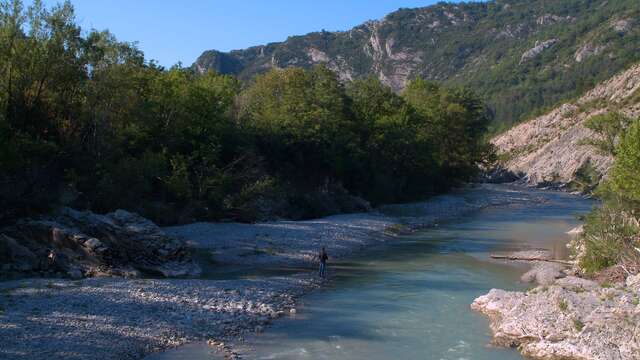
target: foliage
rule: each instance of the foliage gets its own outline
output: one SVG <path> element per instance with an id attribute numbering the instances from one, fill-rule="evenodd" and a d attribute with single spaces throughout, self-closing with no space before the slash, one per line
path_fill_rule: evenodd
<path id="1" fill-rule="evenodd" d="M 627 129 L 632 120 L 623 114 L 616 112 L 608 112 L 608 113 L 597 115 L 590 118 L 586 121 L 584 125 L 596 133 L 601 138 L 593 139 L 587 139 L 584 144 L 593 146 L 605 155 L 614 155 L 615 157 L 616 146 L 623 132 Z"/>
<path id="2" fill-rule="evenodd" d="M 134 45 L 118 41 L 108 31 L 91 31 L 85 35 L 74 20 L 73 9 L 68 2 L 48 10 L 38 1 L 25 10 L 19 0 L 0 0 L 0 209 L 0 222 L 67 204 L 100 212 L 124 208 L 142 213 L 164 224 L 202 219 L 231 219 L 250 221 L 276 216 L 296 218 L 325 215 L 332 212 L 361 210 L 365 203 L 354 198 L 355 194 L 375 203 L 414 199 L 447 189 L 450 185 L 469 179 L 490 153 L 483 137 L 489 118 L 483 104 L 469 90 L 445 87 L 417 79 L 402 97 L 373 78 L 345 85 L 325 66 L 268 71 L 243 88 L 237 78 L 212 72 L 199 73 L 177 66 L 167 69 L 148 61 Z"/>
<path id="3" fill-rule="evenodd" d="M 254 47 L 225 54 L 213 51 L 204 52 L 196 62 L 197 66 L 233 73 L 243 80 L 248 80 L 272 67 L 300 66 L 310 68 L 325 60 L 312 57 L 310 49 L 323 52 L 332 68 L 349 78 L 364 79 L 375 74 L 399 91 L 405 85 L 396 79 L 408 71 L 408 79 L 421 78 L 441 81 L 449 85 L 462 85 L 472 88 L 487 101 L 496 116 L 490 127 L 496 132 L 528 117 L 539 115 L 561 102 L 573 98 L 640 60 L 637 45 L 640 41 L 640 9 L 636 0 L 568 0 L 558 1 L 536 0 L 502 0 L 461 3 L 442 2 L 432 6 L 413 9 L 400 9 L 375 22 L 368 22 L 344 32 L 316 32 L 301 36 L 293 36 L 283 42 Z M 555 44 L 532 58 L 523 60 L 523 54 L 540 42 L 555 39 Z"/>
<path id="4" fill-rule="evenodd" d="M 581 167 L 576 170 L 573 180 L 568 184 L 568 189 L 572 191 L 577 191 L 584 194 L 589 194 L 593 192 L 597 187 L 601 180 L 602 176 L 595 166 L 590 161 L 586 161 Z"/>
<path id="5" fill-rule="evenodd" d="M 601 208 L 595 210 L 588 216 L 582 240 L 584 247 L 584 253 L 580 259 L 580 267 L 590 274 L 615 265 L 622 264 L 637 266 L 640 262 L 640 252 L 635 249 L 640 248 L 640 228 L 636 218 L 627 212 L 625 206 L 612 200 L 608 200 Z"/>
<path id="6" fill-rule="evenodd" d="M 607 180 L 599 186 L 597 193 L 603 201 L 603 206 L 593 211 L 587 219 L 582 240 L 584 244 L 584 253 L 581 257 L 580 262 L 581 267 L 589 272 L 595 272 L 611 266 L 620 264 L 630 268 L 640 269 L 640 181 L 638 175 L 640 171 L 640 119 L 634 121 L 625 132 L 615 149 L 616 158 Z"/>
<path id="7" fill-rule="evenodd" d="M 616 151 L 617 155 L 616 161 L 611 171 L 610 178 L 610 182 L 611 190 L 629 202 L 634 202 L 636 206 L 640 204 L 640 118 L 632 124 L 624 135 Z"/>

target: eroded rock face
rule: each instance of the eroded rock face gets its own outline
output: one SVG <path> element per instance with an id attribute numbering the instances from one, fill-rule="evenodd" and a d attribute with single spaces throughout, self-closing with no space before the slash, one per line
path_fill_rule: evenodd
<path id="1" fill-rule="evenodd" d="M 640 116 L 640 104 L 634 96 L 640 89 L 640 64 L 633 67 L 596 87 L 574 103 L 567 103 L 546 114 L 519 125 L 491 140 L 501 157 L 505 159 L 502 165 L 508 171 L 524 174 L 526 180 L 530 185 L 565 184 L 572 181 L 579 169 L 589 163 L 600 174 L 605 175 L 613 162 L 612 156 L 604 155 L 591 146 L 583 145 L 585 139 L 592 138 L 595 134 L 584 126 L 585 122 L 593 116 L 615 110 L 632 117 Z"/>
<path id="2" fill-rule="evenodd" d="M 94 275 L 137 276 L 142 272 L 169 277 L 198 275 L 199 267 L 192 261 L 190 252 L 185 242 L 168 236 L 152 222 L 136 214 L 121 210 L 106 215 L 102 215 L 65 208 L 58 215 L 34 219 L 28 219 L 20 221 L 14 225 L 0 230 L 0 257 L 3 261 L 0 274 L 51 273 L 61 273 L 75 278 Z"/>
<path id="3" fill-rule="evenodd" d="M 621 285 L 617 288 L 604 288 L 592 281 L 575 277 L 570 276 L 557 280 L 549 286 L 540 286 L 527 292 L 513 292 L 495 289 L 475 300 L 471 307 L 489 317 L 495 345 L 517 347 L 523 355 L 536 359 L 617 360 L 640 359 L 640 307 L 638 303 L 640 296 L 640 286 L 625 286 Z M 636 284 L 632 278 L 631 283 Z"/>

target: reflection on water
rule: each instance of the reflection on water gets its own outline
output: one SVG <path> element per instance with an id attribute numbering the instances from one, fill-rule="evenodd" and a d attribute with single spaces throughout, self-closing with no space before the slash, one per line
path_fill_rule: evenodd
<path id="1" fill-rule="evenodd" d="M 482 316 L 471 311 L 469 305 L 475 298 L 493 288 L 522 289 L 517 279 L 526 268 L 488 259 L 488 254 L 493 251 L 520 249 L 524 247 L 552 249 L 557 258 L 566 257 L 567 231 L 577 225 L 576 216 L 590 210 L 591 202 L 564 194 L 539 192 L 547 201 L 541 205 L 510 206 L 487 209 L 455 222 L 400 238 L 391 244 L 370 250 L 360 259 L 333 265 L 331 269 L 333 280 L 329 286 L 305 298 L 301 309 L 295 317 L 277 322 L 265 333 L 250 340 L 251 348 L 241 348 L 245 359 L 455 359 L 499 360 L 522 358 L 515 350 L 489 347 L 490 335 L 487 322 Z M 153 358 L 158 359 L 209 359 L 207 346 L 193 345 Z"/>

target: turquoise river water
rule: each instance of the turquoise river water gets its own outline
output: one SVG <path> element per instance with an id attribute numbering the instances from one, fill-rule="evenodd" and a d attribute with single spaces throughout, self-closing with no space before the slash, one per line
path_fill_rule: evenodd
<path id="1" fill-rule="evenodd" d="M 475 298 L 494 288 L 518 290 L 527 288 L 518 280 L 527 267 L 489 259 L 490 252 L 530 247 L 552 249 L 558 258 L 566 256 L 567 231 L 579 224 L 577 217 L 591 210 L 594 202 L 562 193 L 504 188 L 506 196 L 536 197 L 540 202 L 520 201 L 508 206 L 492 207 L 435 227 L 399 238 L 391 243 L 368 250 L 356 259 L 331 265 L 332 280 L 328 286 L 304 298 L 296 315 L 276 322 L 262 334 L 251 338 L 241 350 L 245 359 L 339 359 L 358 360 L 399 359 L 496 360 L 523 359 L 516 350 L 490 347 L 490 333 L 486 317 L 472 311 L 469 306 Z M 212 358 L 211 349 L 202 344 L 193 344 L 152 357 L 158 360 L 203 360 Z"/>

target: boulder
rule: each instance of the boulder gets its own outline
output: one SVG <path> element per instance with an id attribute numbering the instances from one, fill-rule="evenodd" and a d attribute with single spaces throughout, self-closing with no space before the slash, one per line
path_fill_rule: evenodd
<path id="1" fill-rule="evenodd" d="M 168 236 L 154 223 L 136 214 L 121 210 L 104 215 L 64 208 L 55 215 L 34 219 L 26 219 L 19 221 L 14 225 L 0 230 L 0 249 L 4 249 L 0 255 L 11 266 L 0 268 L 0 273 L 46 272 L 50 271 L 62 273 L 74 278 L 93 275 L 137 276 L 143 273 L 167 277 L 184 276 L 194 276 L 200 274 L 200 269 L 192 259 L 190 250 L 184 241 Z"/>
<path id="2" fill-rule="evenodd" d="M 534 282 L 540 285 L 549 285 L 555 282 L 555 280 L 564 276 L 563 270 L 567 267 L 565 265 L 557 263 L 549 262 L 537 262 L 528 272 L 521 276 L 521 280 L 528 283 L 530 282 Z"/>
<path id="3" fill-rule="evenodd" d="M 38 259 L 36 255 L 26 247 L 19 244 L 17 240 L 4 234 L 0 234 L 0 260 L 2 264 L 2 268 L 0 268 L 0 272 L 26 272 L 38 268 Z"/>
<path id="4" fill-rule="evenodd" d="M 480 176 L 477 182 L 490 183 L 497 184 L 510 183 L 520 180 L 523 176 L 523 174 L 517 174 L 507 169 L 500 165 L 497 165 L 489 170 L 483 171 Z"/>
<path id="5" fill-rule="evenodd" d="M 570 276 L 555 281 L 553 284 L 538 287 L 526 292 L 515 292 L 493 289 L 488 294 L 481 296 L 474 301 L 471 308 L 484 314 L 489 318 L 495 345 L 515 347 L 525 356 L 532 359 L 559 360 L 623 360 L 640 359 L 640 329 L 637 325 L 640 321 L 640 308 L 637 304 L 640 293 L 634 288 L 603 288 L 593 281 Z"/>

